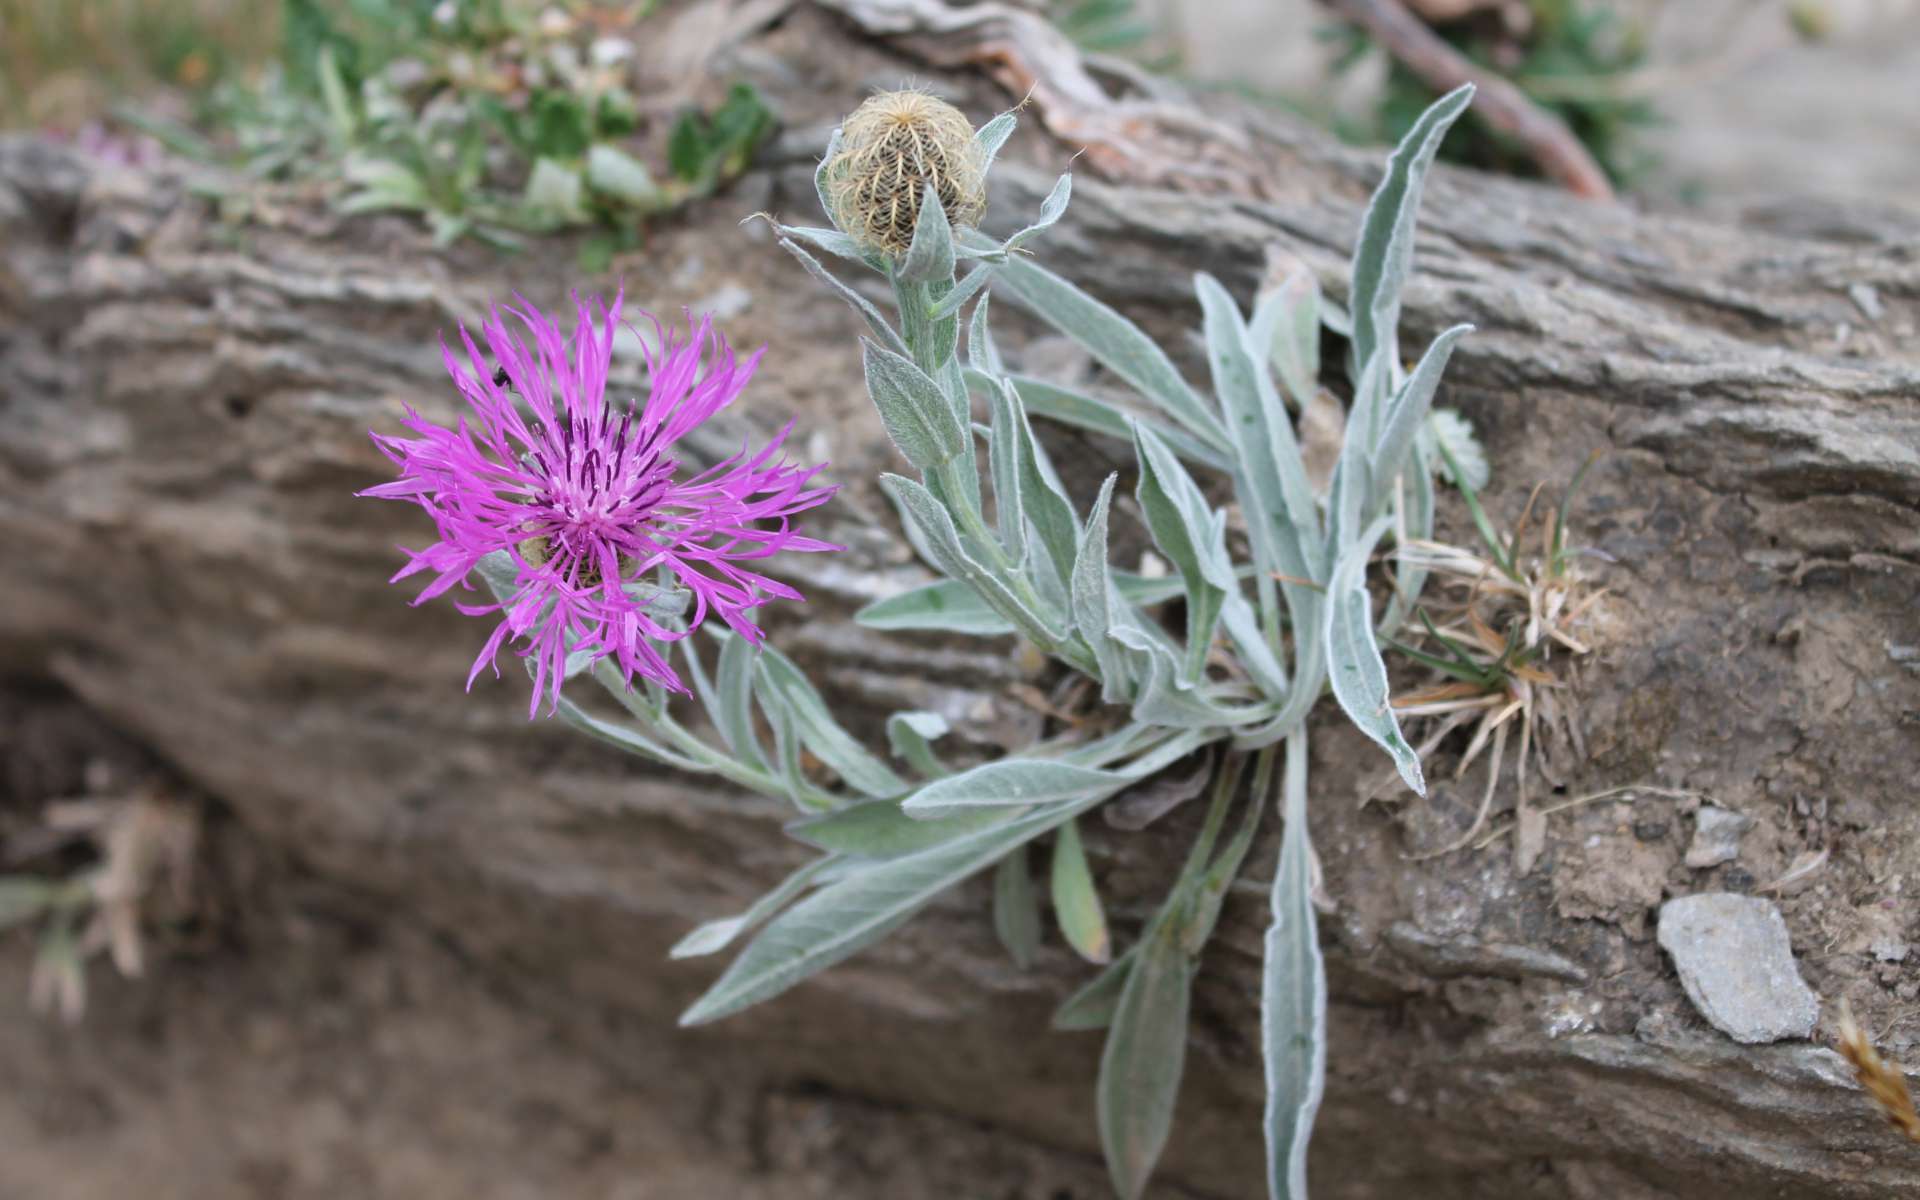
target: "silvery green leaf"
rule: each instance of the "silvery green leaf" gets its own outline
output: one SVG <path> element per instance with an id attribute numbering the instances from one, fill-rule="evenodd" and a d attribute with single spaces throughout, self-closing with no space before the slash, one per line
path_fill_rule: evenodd
<path id="1" fill-rule="evenodd" d="M 1003 379 L 1001 388 L 1008 396 L 1019 439 L 1021 466 L 1028 518 L 1038 533 L 1053 568 L 1052 578 L 1063 584 L 1070 578 L 1078 548 L 1080 529 L 1072 505 L 1044 447 L 1034 435 L 1024 405 L 1012 385 Z"/>
<path id="2" fill-rule="evenodd" d="M 954 579 L 967 580 L 972 572 L 972 566 L 963 550 L 951 514 L 923 485 L 901 476 L 883 473 L 880 478 L 880 486 L 895 502 L 908 526 L 918 531 L 923 555 L 937 569 Z"/>
<path id="3" fill-rule="evenodd" d="M 1108 513 L 1118 474 L 1108 475 L 1090 513 L 1072 572 L 1070 592 L 1074 628 L 1092 651 L 1101 671 L 1104 700 L 1109 703 L 1124 702 L 1130 695 L 1130 676 L 1127 649 L 1115 641 L 1110 633 L 1113 592 L 1108 564 Z"/>
<path id="4" fill-rule="evenodd" d="M 996 934 L 1018 968 L 1025 969 L 1030 966 L 1037 952 L 1042 933 L 1038 897 L 1032 881 L 1026 845 L 1021 845 L 1001 860 L 995 875 L 993 917 Z"/>
<path id="5" fill-rule="evenodd" d="M 925 778 L 936 778 L 948 773 L 929 744 L 949 732 L 950 727 L 946 719 L 938 713 L 922 711 L 895 712 L 887 719 L 886 726 L 890 749 L 895 756 L 906 762 Z"/>
<path id="6" fill-rule="evenodd" d="M 1376 491 L 1375 508 L 1385 499 L 1380 491 L 1406 469 L 1407 459 L 1419 430 L 1427 423 L 1433 397 L 1454 347 L 1460 338 L 1473 329 L 1471 325 L 1457 325 L 1441 333 L 1433 342 L 1388 405 L 1382 431 L 1373 451 L 1373 473 Z"/>
<path id="7" fill-rule="evenodd" d="M 660 193 L 645 165 L 612 145 L 598 142 L 589 149 L 586 168 L 586 182 L 595 191 L 612 196 L 630 205 L 645 207 L 661 200 Z"/>
<path id="8" fill-rule="evenodd" d="M 1028 261 L 1015 258 L 1001 268 L 1001 285 L 1012 293 L 1040 319 L 1081 344 L 1101 363 L 1153 402 L 1211 449 L 1221 450 L 1231 442 L 1222 423 L 1179 374 L 1163 351 L 1133 323 L 1064 279 Z"/>
<path id="9" fill-rule="evenodd" d="M 942 320 L 955 317 L 963 306 L 992 279 L 994 268 L 991 264 L 980 264 L 971 269 L 952 290 L 935 305 L 931 315 L 933 320 Z"/>
<path id="10" fill-rule="evenodd" d="M 976 810 L 937 820 L 917 820 L 905 814 L 894 800 L 873 800 L 851 804 L 786 826 L 788 834 L 815 847 L 853 857 L 880 859 L 898 858 L 938 845 L 1007 819 L 1006 811 Z"/>
<path id="11" fill-rule="evenodd" d="M 1077 766 L 1058 761 L 1015 757 L 998 760 L 928 783 L 904 801 L 901 808 L 915 818 L 943 816 L 970 809 L 1038 805 L 1070 805 L 1086 799 L 1110 795 L 1131 783 L 1133 776 L 1121 772 Z"/>
<path id="12" fill-rule="evenodd" d="M 802 810 L 821 812 L 837 807 L 834 803 L 822 802 L 818 790 L 806 779 L 801 762 L 801 743 L 794 714 L 779 691 L 769 688 L 760 688 L 756 694 L 773 734 L 775 760 L 780 770 L 780 777 L 790 799 Z"/>
<path id="13" fill-rule="evenodd" d="M 1136 423 L 1134 428 L 1136 452 L 1141 469 L 1136 495 L 1156 545 L 1174 564 L 1185 580 L 1188 595 L 1187 656 L 1183 669 L 1183 679 L 1190 684 L 1199 680 L 1227 590 L 1238 586 L 1225 550 L 1223 524 L 1214 518 L 1202 493 L 1165 443 Z"/>
<path id="14" fill-rule="evenodd" d="M 1371 613 L 1371 601 L 1364 582 L 1365 565 L 1375 546 L 1390 524 L 1390 517 L 1381 517 L 1342 555 L 1329 580 L 1326 661 L 1336 699 L 1355 725 L 1389 752 L 1409 788 L 1423 796 L 1425 791 L 1419 759 L 1401 733 L 1390 703 L 1387 673 L 1376 643 Z"/>
<path id="15" fill-rule="evenodd" d="M 1428 448 L 1423 444 L 1426 438 L 1417 438 L 1413 447 L 1412 458 L 1404 472 L 1394 498 L 1396 539 L 1403 545 L 1410 540 L 1430 540 L 1433 535 L 1434 503 L 1434 482 Z M 1376 638 L 1392 637 L 1413 610 L 1428 576 L 1428 570 L 1409 556 L 1400 556 L 1395 563 L 1395 590 L 1386 612 L 1375 627 Z"/>
<path id="16" fill-rule="evenodd" d="M 1056 831 L 1050 874 L 1051 896 L 1058 924 L 1064 938 L 1075 951 L 1090 962 L 1101 965 L 1111 958 L 1111 940 L 1103 908 L 1093 881 L 1076 821 L 1069 820 Z"/>
<path id="17" fill-rule="evenodd" d="M 1158 918 L 1144 934 L 1136 962 L 1130 970 L 1114 1012 L 1102 1056 L 1096 1093 L 1098 1126 L 1112 1182 L 1119 1200 L 1139 1200 L 1169 1135 L 1182 1074 L 1188 1034 L 1190 995 L 1195 964 L 1182 948 L 1172 921 Z"/>
<path id="18" fill-rule="evenodd" d="M 1037 220 L 1008 238 L 1004 244 L 1007 250 L 1016 249 L 1056 224 L 1064 214 L 1069 204 L 1071 192 L 1071 175 L 1063 174 L 1043 202 L 1041 212 Z"/>
<path id="19" fill-rule="evenodd" d="M 1100 796 L 1071 803 L 1046 807 L 912 855 L 875 864 L 817 891 L 775 919 L 755 938 L 706 994 L 679 1019 L 683 1026 L 702 1024 L 731 1014 L 781 993 L 811 975 L 848 958 L 908 920 L 936 896 L 1099 802 Z"/>
<path id="20" fill-rule="evenodd" d="M 1140 947 L 1136 944 L 1109 963 L 1091 980 L 1080 988 L 1057 1008 L 1050 1022 L 1052 1028 L 1062 1031 L 1079 1031 L 1108 1028 L 1119 1002 Z"/>
<path id="21" fill-rule="evenodd" d="M 956 264 L 952 230 L 934 184 L 930 182 L 925 186 L 910 245 L 898 269 L 899 277 L 907 282 L 928 283 L 938 280 L 951 281 Z"/>
<path id="22" fill-rule="evenodd" d="M 1135 720 L 1143 723 L 1189 729 L 1210 729 L 1250 724 L 1258 721 L 1271 711 L 1270 707 L 1230 707 L 1211 700 L 1200 690 L 1185 685 L 1172 653 L 1156 646 L 1148 655 L 1146 677 L 1133 703 L 1132 714 Z"/>
<path id="23" fill-rule="evenodd" d="M 931 471 L 968 450 L 968 433 L 935 382 L 910 360 L 862 339 L 863 368 L 868 389 L 888 434 L 904 456 L 923 472 Z"/>
<path id="24" fill-rule="evenodd" d="M 808 273 L 824 283 L 864 317 L 870 329 L 890 351 L 898 355 L 906 356 L 908 351 L 906 343 L 874 305 L 835 276 L 791 239 L 781 238 L 779 244 L 798 260 Z"/>
<path id="25" fill-rule="evenodd" d="M 1250 323 L 1249 343 L 1256 354 L 1264 354 L 1290 395 L 1296 409 L 1304 408 L 1317 392 L 1320 363 L 1321 295 L 1317 278 L 1303 265 L 1286 276 L 1275 288 L 1258 296 Z"/>
<path id="26" fill-rule="evenodd" d="M 754 902 L 745 912 L 730 918 L 718 919 L 704 923 L 685 936 L 670 949 L 669 956 L 675 960 L 708 955 L 722 950 L 743 933 L 756 927 L 802 892 L 828 866 L 837 860 L 832 855 L 810 862 L 791 874 L 778 886 Z"/>
<path id="27" fill-rule="evenodd" d="M 972 314 L 969 326 L 967 352 L 969 370 L 965 377 L 967 384 L 985 389 L 993 386 L 994 377 L 1004 374 L 1004 364 L 993 339 L 989 324 L 989 304 L 991 292 L 981 297 Z M 987 269 L 981 267 L 974 274 Z"/>
<path id="28" fill-rule="evenodd" d="M 1430 437 L 1446 448 L 1453 461 L 1459 465 L 1466 487 L 1476 492 L 1484 491 L 1490 479 L 1490 468 L 1487 457 L 1470 424 L 1455 408 L 1436 408 L 1430 415 L 1428 431 Z M 1444 457 L 1436 453 L 1429 456 L 1449 483 L 1458 484 Z"/>
<path id="29" fill-rule="evenodd" d="M 1222 624 L 1233 643 L 1241 661 L 1257 686 L 1269 697 L 1283 697 L 1288 687 L 1286 673 L 1275 656 L 1274 649 L 1261 629 L 1258 618 L 1237 586 L 1226 593 L 1222 613 Z"/>
<path id="30" fill-rule="evenodd" d="M 558 702 L 557 710 L 560 717 L 570 725 L 601 740 L 627 751 L 641 755 L 680 769 L 702 773 L 710 769 L 707 765 L 668 748 L 640 731 L 610 722 L 587 712 L 563 695 Z"/>
<path id="31" fill-rule="evenodd" d="M 752 714 L 755 649 L 746 639 L 735 635 L 725 639 L 721 650 L 716 683 L 716 705 L 711 712 L 715 725 L 729 749 L 753 766 L 764 769 L 768 763 L 754 726 Z"/>
<path id="32" fill-rule="evenodd" d="M 0 931 L 22 924 L 38 916 L 50 907 L 57 893 L 57 885 L 37 878 L 16 876 L 12 877 L 0 877 Z"/>
<path id="33" fill-rule="evenodd" d="M 710 716 L 717 713 L 719 706 L 718 694 L 701 660 L 695 639 L 687 638 L 679 644 L 687 664 L 687 673 L 692 683 L 694 692 L 704 709 Z M 726 734 L 722 731 L 723 741 Z"/>
<path id="34" fill-rule="evenodd" d="M 1324 569 L 1316 506 L 1291 419 L 1269 376 L 1257 361 L 1249 343 L 1250 336 L 1234 302 L 1218 281 L 1203 273 L 1196 277 L 1196 292 L 1203 308 L 1203 327 L 1214 384 L 1235 437 L 1234 449 L 1239 465 L 1235 475 L 1250 536 L 1258 557 L 1282 573 L 1302 579 L 1318 579 Z"/>
<path id="35" fill-rule="evenodd" d="M 975 590 L 961 580 L 943 579 L 870 603 L 855 614 L 854 620 L 865 627 L 883 631 L 932 630 L 978 636 L 995 636 L 1014 632 L 1013 626 L 990 609 Z"/>
<path id="36" fill-rule="evenodd" d="M 1234 462 L 1229 454 L 1207 446 L 1178 428 L 1134 412 L 1105 400 L 1068 389 L 1031 377 L 1015 375 L 1009 378 L 1029 413 L 1123 440 L 1131 440 L 1130 422 L 1136 421 L 1153 431 L 1170 445 L 1187 461 L 1221 470 L 1231 470 Z M 994 385 L 992 379 L 976 370 L 969 370 L 968 384 L 983 389 Z"/>
<path id="37" fill-rule="evenodd" d="M 1265 1129 L 1270 1200 L 1307 1200 L 1306 1175 L 1307 1147 L 1324 1086 L 1326 1054 L 1326 983 L 1311 897 L 1312 854 L 1306 819 L 1307 738 L 1298 729 L 1288 740 L 1283 794 L 1284 834 L 1271 894 L 1271 921 L 1265 938 L 1261 1010 L 1262 1045 L 1266 1079 Z"/>
<path id="38" fill-rule="evenodd" d="M 834 220 L 834 207 L 831 201 L 831 191 L 828 179 L 828 168 L 840 151 L 842 140 L 842 128 L 836 127 L 831 134 L 822 159 L 816 169 L 814 182 L 822 213 L 828 216 L 830 220 Z"/>
<path id="39" fill-rule="evenodd" d="M 1013 412 L 1018 397 L 1005 385 L 989 391 L 992 420 L 989 438 L 989 472 L 995 498 L 997 528 L 1000 540 L 1010 559 L 1018 563 L 1025 559 L 1028 515 L 1025 495 L 1026 473 L 1022 468 L 1021 432 Z"/>
<path id="40" fill-rule="evenodd" d="M 871 264 L 875 261 L 854 238 L 837 230 L 814 227 L 800 227 L 775 224 L 775 231 L 780 237 L 806 242 L 818 249 L 842 258 Z"/>
<path id="41" fill-rule="evenodd" d="M 881 474 L 880 487 L 897 504 L 917 544 L 932 565 L 953 578 L 964 580 L 980 594 L 989 607 L 1038 645 L 1053 645 L 1063 636 L 1015 595 L 1002 577 L 978 564 L 966 551 L 948 509 L 923 486 L 899 475 Z"/>
<path id="42" fill-rule="evenodd" d="M 763 686 L 777 694 L 794 717 L 796 731 L 810 750 L 841 776 L 849 786 L 871 797 L 892 797 L 909 790 L 909 786 L 882 761 L 870 753 L 836 722 L 817 691 L 793 662 L 772 646 L 761 646 L 757 664 Z"/>
<path id="43" fill-rule="evenodd" d="M 1447 130 L 1469 105 L 1475 92 L 1472 84 L 1465 84 L 1437 100 L 1417 120 L 1395 150 L 1366 210 L 1352 262 L 1351 345 L 1355 375 L 1378 353 L 1389 363 L 1398 363 L 1397 331 L 1402 289 L 1411 266 L 1416 217 L 1425 178 Z"/>
<path id="44" fill-rule="evenodd" d="M 1015 110 L 1009 110 L 996 116 L 977 130 L 974 137 L 983 157 L 983 173 L 990 168 L 999 151 L 1015 129 L 1017 122 Z"/>

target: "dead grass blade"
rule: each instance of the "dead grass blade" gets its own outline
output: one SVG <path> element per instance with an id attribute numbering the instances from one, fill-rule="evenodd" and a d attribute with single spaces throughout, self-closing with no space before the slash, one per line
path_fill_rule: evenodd
<path id="1" fill-rule="evenodd" d="M 1856 1079 L 1878 1107 L 1891 1126 L 1909 1141 L 1920 1145 L 1920 1113 L 1916 1108 L 1903 1071 L 1896 1063 L 1890 1063 L 1881 1057 L 1856 1024 L 1848 1003 L 1843 997 L 1839 1010 L 1839 1050 L 1851 1065 Z"/>

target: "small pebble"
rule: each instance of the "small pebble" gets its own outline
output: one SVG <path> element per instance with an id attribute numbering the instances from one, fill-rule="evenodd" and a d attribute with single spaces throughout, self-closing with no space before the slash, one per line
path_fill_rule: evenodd
<path id="1" fill-rule="evenodd" d="M 1687 997 L 1707 1021 L 1740 1043 L 1753 1044 L 1811 1036 L 1819 1014 L 1819 1001 L 1802 979 L 1793 956 L 1786 926 L 1777 907 L 1770 900 L 1727 893 L 1711 893 L 1671 899 L 1661 906 L 1657 934 L 1659 945 L 1671 955 Z"/>
<path id="2" fill-rule="evenodd" d="M 1695 833 L 1684 858 L 1688 868 L 1705 869 L 1731 861 L 1738 856 L 1740 839 L 1752 824 L 1752 818 L 1728 809 L 1704 805 L 1695 815 Z"/>

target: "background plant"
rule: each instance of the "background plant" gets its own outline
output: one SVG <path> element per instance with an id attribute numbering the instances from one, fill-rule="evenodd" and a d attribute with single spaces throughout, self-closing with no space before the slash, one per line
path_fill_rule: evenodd
<path id="1" fill-rule="evenodd" d="M 586 227 L 604 231 L 586 248 L 587 267 L 600 267 L 614 251 L 636 244 L 643 221 L 709 194 L 739 172 L 773 127 L 773 116 L 750 87 L 736 83 L 712 110 L 685 109 L 665 122 L 650 113 L 631 87 L 632 64 L 652 0 L 612 6 L 518 0 L 284 0 L 279 60 L 256 78 L 226 80 L 207 94 L 196 129 L 124 108 L 121 116 L 192 158 L 230 165 L 257 182 L 317 186 L 344 212 L 399 211 L 422 216 L 442 243 L 470 234 L 504 245 L 517 245 L 517 235 Z M 242 215 L 257 196 L 226 186 L 223 196 Z"/>
<path id="2" fill-rule="evenodd" d="M 603 662 L 590 671 L 621 710 L 606 716 L 563 695 L 558 714 L 586 732 L 648 757 L 790 799 L 802 815 L 789 831 L 823 853 L 742 914 L 699 927 L 674 949 L 680 958 L 746 945 L 682 1023 L 710 1022 L 768 999 L 869 946 L 968 876 L 994 871 L 994 924 L 1016 962 L 1029 960 L 1042 933 L 1028 847 L 1051 833 L 1049 888 L 1064 940 L 1103 969 L 1056 1013 L 1059 1028 L 1107 1030 L 1095 1106 L 1116 1191 L 1138 1197 L 1169 1134 L 1184 1059 L 1190 986 L 1224 900 L 1276 792 L 1286 824 L 1271 899 L 1262 1013 L 1272 1194 L 1304 1196 L 1305 1150 L 1323 1080 L 1325 987 L 1311 907 L 1306 720 L 1325 691 L 1388 753 L 1408 787 L 1423 790 L 1420 762 L 1396 723 L 1375 632 L 1409 610 L 1426 572 L 1403 558 L 1383 617 L 1376 619 L 1365 573 L 1378 545 L 1430 536 L 1434 506 L 1428 417 L 1443 367 L 1466 325 L 1444 331 L 1407 371 L 1398 344 L 1399 293 L 1410 269 L 1417 198 L 1442 136 L 1471 98 L 1466 88 L 1431 108 L 1394 154 L 1362 224 L 1347 313 L 1324 301 L 1312 276 L 1301 270 L 1258 296 L 1249 316 L 1211 276 L 1196 277 L 1212 390 L 1194 390 L 1163 351 L 1128 319 L 1034 262 L 1028 250 L 1067 211 L 1072 181 L 1063 175 L 1030 223 L 1002 240 L 950 223 L 1015 126 L 1011 113 L 956 141 L 931 98 L 878 97 L 834 139 L 816 177 L 823 209 L 838 216 L 863 203 L 888 206 L 840 228 L 777 226 L 783 247 L 867 322 L 861 349 L 870 397 L 913 474 L 881 477 L 912 543 L 941 579 L 871 606 L 859 618 L 873 628 L 1019 635 L 1092 682 L 1118 721 L 1075 726 L 987 763 L 958 768 L 935 749 L 946 723 L 933 713 L 899 712 L 886 723 L 892 763 L 859 744 L 789 658 L 726 634 L 678 642 L 701 712 L 682 715 L 657 686 L 629 691 Z M 1208 746 L 1219 750 L 1201 834 L 1141 937 L 1116 955 L 1074 822 Z M 1114 475 L 1086 508 L 1069 496 L 1030 421 L 1040 415 L 1129 441 L 1138 467 L 1134 493 L 1152 542 L 1177 571 L 1166 581 L 1126 577 L 1109 564 Z M 1125 406 L 1009 371 L 992 340 L 989 303 L 998 292 L 1075 340 L 1139 396 Z M 1339 461 L 1323 499 L 1309 485 L 1293 421 L 1319 384 L 1322 324 L 1346 335 L 1351 396 Z M 888 314 L 838 278 L 815 253 L 882 274 L 894 295 Z M 1196 470 L 1228 480 L 1246 529 L 1244 544 L 1195 478 Z M 482 571 L 504 601 L 512 590 L 510 563 Z M 830 789 L 802 766 L 808 753 L 839 777 Z"/>

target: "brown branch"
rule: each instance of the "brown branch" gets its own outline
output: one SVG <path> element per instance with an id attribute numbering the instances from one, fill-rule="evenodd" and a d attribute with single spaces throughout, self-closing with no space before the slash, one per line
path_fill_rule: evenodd
<path id="1" fill-rule="evenodd" d="M 1398 0 L 1327 0 L 1334 9 L 1369 32 L 1390 53 L 1437 90 L 1444 92 L 1470 81 L 1479 89 L 1473 104 L 1490 125 L 1520 140 L 1549 177 L 1574 193 L 1587 198 L 1610 201 L 1615 197 L 1605 174 L 1561 119 L 1542 109 L 1506 78 L 1474 64 L 1415 16 Z"/>

